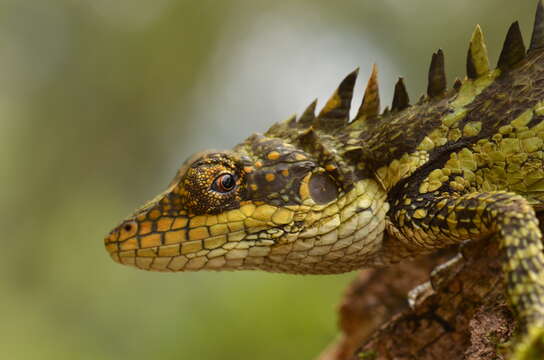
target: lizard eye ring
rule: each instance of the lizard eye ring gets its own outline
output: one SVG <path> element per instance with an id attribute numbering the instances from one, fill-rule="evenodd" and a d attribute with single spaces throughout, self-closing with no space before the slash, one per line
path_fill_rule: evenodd
<path id="1" fill-rule="evenodd" d="M 212 185 L 213 190 L 221 193 L 225 193 L 229 192 L 235 188 L 236 184 L 236 180 L 234 176 L 232 174 L 228 173 L 224 173 L 220 175 L 214 180 L 214 181 Z"/>

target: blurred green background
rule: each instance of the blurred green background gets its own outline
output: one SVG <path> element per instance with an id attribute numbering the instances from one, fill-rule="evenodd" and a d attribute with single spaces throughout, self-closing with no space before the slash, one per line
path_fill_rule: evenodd
<path id="1" fill-rule="evenodd" d="M 418 0 L 354 1 L 299 1 L 51 0 L 39 1 L 1 0 L 0 5 L 0 187 L 2 248 L 0 266 L 0 359 L 309 359 L 316 356 L 337 336 L 336 307 L 353 274 L 338 276 L 292 276 L 254 272 L 161 274 L 144 272 L 114 264 L 103 249 L 102 237 L 127 214 L 163 189 L 187 156 L 205 148 L 229 148 L 249 135 L 299 111 L 318 95 L 321 105 L 345 74 L 361 65 L 356 102 L 360 99 L 372 63 L 378 63 L 384 104 L 390 102 L 395 77 L 404 75 L 414 101 L 423 93 L 430 54 L 440 47 L 445 51 L 450 84 L 455 76 L 464 76 L 464 62 L 468 40 L 476 22 L 484 27 L 493 64 L 496 60 L 508 25 L 518 18 L 528 41 L 536 0 L 429 1 Z"/>

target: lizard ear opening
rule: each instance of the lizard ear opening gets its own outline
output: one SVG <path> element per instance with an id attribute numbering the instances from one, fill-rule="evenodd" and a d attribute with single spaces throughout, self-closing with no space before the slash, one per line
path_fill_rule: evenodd
<path id="1" fill-rule="evenodd" d="M 309 180 L 309 192 L 311 197 L 315 203 L 321 205 L 326 204 L 332 201 L 337 198 L 338 194 L 338 189 L 337 185 L 334 180 L 331 176 L 325 173 L 320 172 L 313 174 Z"/>

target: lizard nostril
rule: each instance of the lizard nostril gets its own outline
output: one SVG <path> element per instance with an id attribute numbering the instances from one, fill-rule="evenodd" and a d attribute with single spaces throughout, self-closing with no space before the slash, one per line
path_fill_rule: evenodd
<path id="1" fill-rule="evenodd" d="M 130 232 L 132 229 L 132 224 L 128 223 L 126 224 L 125 224 L 123 228 L 124 228 L 125 231 Z"/>

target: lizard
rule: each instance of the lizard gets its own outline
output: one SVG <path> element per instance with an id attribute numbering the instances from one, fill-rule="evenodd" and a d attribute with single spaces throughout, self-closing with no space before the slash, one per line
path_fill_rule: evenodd
<path id="1" fill-rule="evenodd" d="M 165 190 L 118 225 L 104 239 L 106 249 L 115 262 L 146 270 L 165 271 L 234 270 L 259 270 L 298 274 L 327 274 L 348 272 L 366 267 L 386 266 L 462 242 L 491 238 L 499 242 L 508 299 L 521 322 L 523 335 L 514 352 L 513 360 L 535 358 L 535 344 L 544 342 L 544 254 L 538 216 L 544 209 L 544 1 L 539 0 L 530 44 L 527 51 L 517 21 L 509 27 L 496 68 L 491 68 L 483 33 L 479 25 L 474 30 L 467 53 L 466 76 L 448 89 L 445 73 L 444 53 L 441 49 L 433 54 L 429 68 L 427 93 L 412 106 L 402 77 L 396 82 L 392 106 L 381 111 L 377 69 L 374 65 L 355 119 L 350 119 L 350 110 L 358 69 L 347 75 L 316 116 L 316 100 L 300 115 L 275 124 L 263 134 L 253 134 L 230 150 L 200 152 L 185 161 Z"/>

